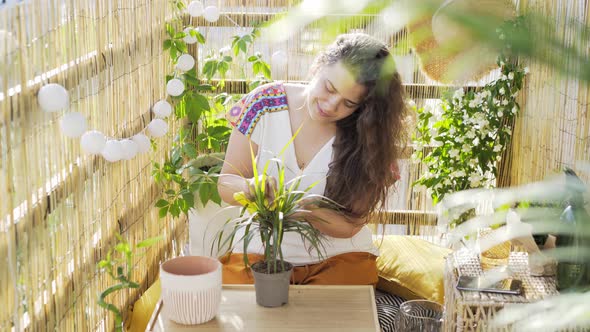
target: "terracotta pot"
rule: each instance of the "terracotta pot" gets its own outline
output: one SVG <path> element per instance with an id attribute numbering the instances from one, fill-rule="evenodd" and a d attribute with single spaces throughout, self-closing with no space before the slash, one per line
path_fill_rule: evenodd
<path id="1" fill-rule="evenodd" d="M 252 265 L 252 270 L 255 282 L 256 303 L 265 307 L 278 307 L 288 303 L 290 280 L 293 268 L 292 264 L 285 262 L 285 271 L 277 273 L 266 273 L 266 262 L 258 262 Z"/>
<path id="2" fill-rule="evenodd" d="M 222 265 L 217 259 L 201 256 L 184 256 L 171 259 L 163 263 L 160 267 L 160 274 L 164 315 L 173 321 L 182 324 L 188 325 L 204 323 L 214 318 L 218 311 L 221 299 L 222 277 Z"/>

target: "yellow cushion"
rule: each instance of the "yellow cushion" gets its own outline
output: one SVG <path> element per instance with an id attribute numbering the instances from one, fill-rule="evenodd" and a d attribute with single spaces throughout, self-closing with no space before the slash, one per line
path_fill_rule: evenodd
<path id="1" fill-rule="evenodd" d="M 381 239 L 376 239 L 375 244 L 380 248 L 380 255 L 377 260 L 377 265 L 379 276 L 378 289 L 409 299 L 416 299 L 421 298 L 431 300 L 442 304 L 444 300 L 444 286 L 443 279 L 445 258 L 452 250 L 438 246 L 424 240 L 414 237 L 398 235 L 388 235 Z"/>
<path id="2" fill-rule="evenodd" d="M 128 320 L 129 324 L 127 327 L 127 331 L 134 332 L 141 332 L 145 331 L 154 310 L 160 298 L 161 290 L 160 279 L 157 279 L 134 304 Z"/>

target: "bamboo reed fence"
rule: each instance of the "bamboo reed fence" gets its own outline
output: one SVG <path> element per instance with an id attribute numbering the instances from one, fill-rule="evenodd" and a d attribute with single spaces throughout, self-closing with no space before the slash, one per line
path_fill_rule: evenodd
<path id="1" fill-rule="evenodd" d="M 590 116 L 588 109 L 590 102 L 590 85 L 567 77 L 544 65 L 537 63 L 529 63 L 530 72 L 522 92 L 521 103 L 526 105 L 515 125 L 511 152 L 506 160 L 511 164 L 510 171 L 506 173 L 505 183 L 516 185 L 537 181 L 558 172 L 566 166 L 575 170 L 589 184 L 590 172 L 588 165 L 590 158 Z M 581 23 L 587 26 L 590 22 L 590 2 L 586 0 L 575 1 L 559 0 L 546 1 L 542 0 L 520 0 L 521 12 L 533 10 L 553 19 L 556 34 L 562 36 L 568 44 L 585 51 L 586 57 L 590 56 L 590 40 L 581 38 L 580 32 L 570 28 L 567 23 L 571 21 Z"/>
<path id="2" fill-rule="evenodd" d="M 115 234 L 119 232 L 133 244 L 150 237 L 164 235 L 164 239 L 134 263 L 134 280 L 141 282 L 141 289 L 120 293 L 111 299 L 120 309 L 132 304 L 157 276 L 159 262 L 180 252 L 187 239 L 187 219 L 160 219 L 153 205 L 162 191 L 151 177 L 151 161 L 162 162 L 168 154 L 177 124 L 166 137 L 157 139 L 157 150 L 131 160 L 112 164 L 99 157 L 87 156 L 81 152 L 78 139 L 68 139 L 60 133 L 59 120 L 64 113 L 77 110 L 87 117 L 89 127 L 116 138 L 128 137 L 143 129 L 151 119 L 150 107 L 156 101 L 165 97 L 165 75 L 172 71 L 168 56 L 162 50 L 165 22 L 177 22 L 168 0 L 32 0 L 0 9 L 0 252 L 5 268 L 0 269 L 0 330 L 111 330 L 112 316 L 96 304 L 97 294 L 112 284 L 112 280 L 96 271 L 96 264 L 115 242 Z M 521 118 L 517 120 L 513 146 L 503 162 L 499 183 L 503 185 L 517 184 L 540 179 L 560 165 L 574 165 L 576 160 L 588 160 L 588 88 L 575 81 L 561 80 L 543 66 L 531 64 L 531 75 L 519 102 L 525 106 Z M 209 52 L 228 46 L 237 30 L 274 17 L 297 3 L 289 0 L 266 0 L 247 1 L 203 1 L 219 6 L 224 14 L 215 24 L 183 16 L 183 23 L 199 26 L 208 41 L 206 47 L 190 45 L 189 50 L 201 64 Z M 393 33 L 369 15 L 350 18 L 339 28 L 343 31 L 365 31 L 391 44 L 409 96 L 420 106 L 435 103 L 442 88 L 420 72 L 417 59 L 410 49 L 406 29 Z M 273 44 L 260 40 L 254 46 L 268 61 L 275 51 L 284 51 L 288 59 L 286 68 L 273 68 L 277 80 L 304 81 L 314 55 L 322 46 L 322 30 L 314 22 L 285 42 Z M 404 179 L 398 190 L 398 204 L 405 210 L 428 210 L 432 207 L 424 192 L 416 192 L 409 185 L 420 176 L 421 165 L 403 165 Z M 36 93 L 42 85 L 50 82 L 61 83 L 70 93 L 70 109 L 55 113 L 43 113 L 37 104 Z M 556 1 L 544 6 L 545 13 L 557 16 L 558 21 L 572 17 L 588 23 L 588 2 Z M 231 67 L 226 92 L 239 94 L 247 92 L 240 67 Z M 418 215 L 409 211 L 402 217 L 412 230 L 435 223 L 433 213 Z M 498 73 L 493 72 L 480 80 L 466 84 L 474 89 L 496 78 Z M 540 5 L 546 2 L 520 0 L 521 9 Z"/>
<path id="3" fill-rule="evenodd" d="M 60 133 L 59 120 L 64 113 L 74 111 L 86 115 L 89 129 L 100 130 L 108 136 L 118 138 L 129 137 L 143 129 L 151 119 L 150 108 L 154 101 L 165 96 L 165 75 L 170 69 L 169 59 L 162 51 L 165 21 L 170 20 L 168 0 L 112 1 L 55 1 L 33 0 L 7 8 L 0 7 L 0 28 L 3 32 L 1 59 L 0 119 L 0 251 L 3 261 L 0 271 L 0 288 L 2 303 L 0 330 L 69 331 L 110 330 L 113 325 L 112 316 L 96 304 L 97 294 L 114 283 L 107 275 L 98 273 L 96 264 L 116 241 L 115 234 L 120 233 L 133 244 L 149 237 L 163 235 L 164 239 L 135 262 L 133 277 L 142 287 L 130 292 L 124 291 L 107 299 L 124 309 L 157 277 L 159 261 L 178 253 L 186 238 L 186 220 L 159 219 L 153 204 L 161 191 L 151 178 L 152 161 L 164 161 L 173 135 L 158 139 L 158 151 L 128 161 L 109 164 L 103 158 L 81 154 L 79 140 L 67 138 Z M 62 112 L 45 113 L 38 106 L 35 95 L 42 85 L 50 82 L 62 84 L 70 93 L 70 108 Z"/>

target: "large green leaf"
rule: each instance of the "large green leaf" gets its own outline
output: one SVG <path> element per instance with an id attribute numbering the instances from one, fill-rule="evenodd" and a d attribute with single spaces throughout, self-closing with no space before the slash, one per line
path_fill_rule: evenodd
<path id="1" fill-rule="evenodd" d="M 191 158 L 195 158 L 198 156 L 198 152 L 194 144 L 192 143 L 187 143 L 183 145 L 183 151 L 187 156 Z"/>
<path id="2" fill-rule="evenodd" d="M 187 104 L 187 108 L 186 113 L 188 117 L 189 120 L 193 123 L 198 123 L 202 113 L 201 109 L 194 103 L 188 102 Z"/>
<path id="3" fill-rule="evenodd" d="M 151 246 L 156 243 L 162 240 L 163 238 L 162 236 L 158 236 L 158 237 L 149 238 L 140 242 L 135 246 L 138 248 L 142 248 Z"/>
<path id="4" fill-rule="evenodd" d="M 206 206 L 206 204 L 209 199 L 210 191 L 210 184 L 208 183 L 202 183 L 199 189 L 199 198 L 204 207 L 205 204 Z"/>
<path id="5" fill-rule="evenodd" d="M 202 110 L 208 111 L 210 110 L 210 106 L 209 101 L 204 95 L 199 94 L 195 94 L 193 97 L 195 103 L 197 107 L 198 107 Z"/>

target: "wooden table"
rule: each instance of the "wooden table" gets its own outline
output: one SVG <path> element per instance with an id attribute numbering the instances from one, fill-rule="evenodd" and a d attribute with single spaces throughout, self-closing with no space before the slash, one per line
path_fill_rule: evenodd
<path id="1" fill-rule="evenodd" d="M 162 300 L 159 301 L 147 327 L 146 331 L 252 331 L 339 331 L 380 331 L 377 316 L 373 286 L 332 286 L 290 285 L 289 304 L 276 308 L 266 308 L 256 304 L 253 285 L 223 285 L 222 298 L 219 312 L 213 320 L 201 325 L 180 325 L 169 320 L 161 314 L 163 305 Z"/>

